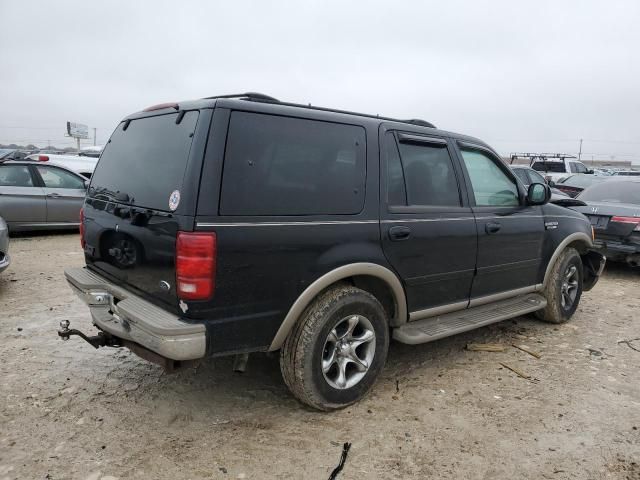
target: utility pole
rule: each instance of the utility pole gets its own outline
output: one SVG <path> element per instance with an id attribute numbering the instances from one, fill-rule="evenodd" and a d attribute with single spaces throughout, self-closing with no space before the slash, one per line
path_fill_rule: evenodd
<path id="1" fill-rule="evenodd" d="M 582 150 L 583 139 L 580 139 L 580 143 L 578 159 L 580 162 L 581 158 L 581 154 Z"/>
<path id="2" fill-rule="evenodd" d="M 94 139 L 93 145 L 96 146 L 96 132 L 97 128 L 95 127 L 93 128 L 94 132 L 94 136 L 93 141 Z"/>

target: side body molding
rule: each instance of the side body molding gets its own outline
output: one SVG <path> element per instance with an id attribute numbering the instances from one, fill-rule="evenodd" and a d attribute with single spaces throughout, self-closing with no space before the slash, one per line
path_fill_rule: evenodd
<path id="1" fill-rule="evenodd" d="M 582 232 L 576 232 L 569 235 L 557 246 L 548 263 L 546 269 L 543 282 L 542 281 L 543 286 L 546 286 L 548 280 L 553 266 L 560 255 L 569 244 L 577 241 L 584 244 L 588 247 L 592 247 L 593 245 L 592 239 L 586 234 Z"/>
<path id="2" fill-rule="evenodd" d="M 407 322 L 407 306 L 405 294 L 402 284 L 395 274 L 387 268 L 377 264 L 362 262 L 341 266 L 323 275 L 308 286 L 297 299 L 289 310 L 285 318 L 277 332 L 270 346 L 269 351 L 273 351 L 281 348 L 287 336 L 302 313 L 320 292 L 338 281 L 355 276 L 369 276 L 376 277 L 384 281 L 389 287 L 394 297 L 395 311 L 394 319 L 396 324 L 401 324 Z"/>

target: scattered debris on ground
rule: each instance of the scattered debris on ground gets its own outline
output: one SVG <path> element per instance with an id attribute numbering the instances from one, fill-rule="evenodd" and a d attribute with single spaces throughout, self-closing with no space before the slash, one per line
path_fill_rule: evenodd
<path id="1" fill-rule="evenodd" d="M 466 345 L 466 349 L 470 351 L 494 352 L 503 352 L 506 350 L 507 346 L 500 344 L 487 343 L 487 344 L 474 343 L 470 343 Z"/>
<path id="2" fill-rule="evenodd" d="M 344 467 L 345 462 L 349 451 L 351 447 L 351 443 L 344 442 L 343 448 L 340 460 L 338 465 L 332 472 L 328 480 L 335 480 Z"/>
<path id="3" fill-rule="evenodd" d="M 513 344 L 512 345 L 512 346 L 538 359 L 542 358 L 541 357 L 541 354 L 530 349 L 525 345 Z"/>

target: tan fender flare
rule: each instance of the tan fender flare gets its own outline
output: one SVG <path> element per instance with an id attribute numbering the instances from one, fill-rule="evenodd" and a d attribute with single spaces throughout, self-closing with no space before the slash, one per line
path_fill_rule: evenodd
<path id="1" fill-rule="evenodd" d="M 586 234 L 582 232 L 575 232 L 566 237 L 557 247 L 550 259 L 547 265 L 543 281 L 542 283 L 543 287 L 546 286 L 548 280 L 551 274 L 551 271 L 554 265 L 558 258 L 569 244 L 576 242 L 584 243 L 588 248 L 593 247 L 593 242 L 591 237 Z"/>
<path id="2" fill-rule="evenodd" d="M 269 347 L 269 352 L 281 348 L 290 331 L 309 304 L 315 299 L 317 295 L 328 287 L 344 279 L 356 276 L 371 276 L 383 280 L 389 287 L 394 297 L 395 313 L 394 318 L 396 324 L 406 323 L 407 319 L 407 306 L 404 288 L 395 273 L 383 266 L 376 264 L 362 262 L 341 266 L 323 275 L 308 286 L 297 299 L 291 307 Z"/>

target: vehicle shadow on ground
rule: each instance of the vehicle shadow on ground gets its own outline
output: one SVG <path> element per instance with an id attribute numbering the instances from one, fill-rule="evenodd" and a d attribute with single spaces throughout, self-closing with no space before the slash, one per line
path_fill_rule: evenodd
<path id="1" fill-rule="evenodd" d="M 271 354 L 257 353 L 251 355 L 245 373 L 233 372 L 233 356 L 206 360 L 197 369 L 189 369 L 173 374 L 164 374 L 161 368 L 149 364 L 127 352 L 118 356 L 126 356 L 125 364 L 109 373 L 105 388 L 147 407 L 162 419 L 172 423 L 174 416 L 194 418 L 206 423 L 234 421 L 262 415 L 267 408 L 274 415 L 288 416 L 294 411 L 306 418 L 320 413 L 301 404 L 292 396 L 281 377 L 278 352 Z M 438 374 L 469 360 L 465 347 L 467 343 L 510 343 L 514 336 L 525 331 L 535 336 L 536 330 L 550 327 L 526 317 L 516 319 L 489 326 L 423 345 L 405 345 L 392 341 L 386 366 L 369 396 L 351 408 L 368 410 L 381 397 L 391 397 L 409 377 L 421 377 L 420 382 L 428 385 L 437 380 Z"/>
<path id="2" fill-rule="evenodd" d="M 179 403 L 180 411 L 199 416 L 201 421 L 217 422 L 221 418 L 225 421 L 264 413 L 265 407 L 274 414 L 289 415 L 292 411 L 312 413 L 318 413 L 299 403 L 289 392 L 281 377 L 278 352 L 251 354 L 245 373 L 233 372 L 233 356 L 205 360 L 196 368 L 189 368 L 174 374 L 165 374 L 161 368 L 148 363 L 122 348 L 115 358 L 109 360 L 109 371 L 104 379 L 103 390 L 124 397 L 124 404 L 129 399 L 138 404 L 146 404 L 155 415 L 166 416 L 169 420 L 176 415 L 175 408 Z M 390 396 L 409 378 L 418 379 L 423 388 L 438 382 L 438 378 L 465 364 L 473 368 L 474 359 L 465 348 L 468 343 L 499 343 L 508 346 L 525 338 L 543 337 L 550 329 L 563 328 L 541 322 L 529 315 L 494 324 L 423 345 L 404 345 L 392 340 L 386 366 L 369 396 L 352 408 L 368 408 L 371 397 Z M 638 273 L 627 266 L 611 264 L 604 274 L 623 280 L 635 279 Z M 108 348 L 101 353 L 112 353 Z M 500 368 L 497 361 L 491 364 Z"/>

